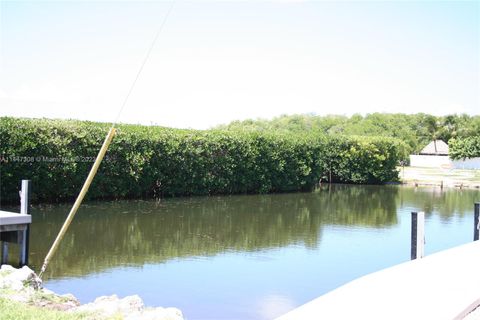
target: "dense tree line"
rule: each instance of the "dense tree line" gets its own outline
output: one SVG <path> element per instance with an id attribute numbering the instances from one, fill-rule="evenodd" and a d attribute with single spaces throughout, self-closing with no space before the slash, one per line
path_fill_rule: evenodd
<path id="1" fill-rule="evenodd" d="M 312 190 L 320 181 L 350 183 L 382 183 L 398 180 L 397 164 L 405 155 L 405 146 L 400 140 L 387 137 L 328 136 L 315 133 L 278 133 L 274 132 L 210 130 L 205 131 L 172 129 L 152 126 L 120 125 L 106 157 L 88 194 L 90 198 L 130 198 L 199 195 L 283 192 Z M 18 200 L 18 184 L 21 179 L 33 179 L 37 201 L 61 201 L 70 199 L 77 194 L 108 131 L 108 124 L 88 122 L 40 119 L 22 119 L 3 117 L 0 122 L 1 201 L 12 202 Z"/>
<path id="2" fill-rule="evenodd" d="M 364 116 L 357 114 L 350 117 L 335 115 L 321 116 L 309 114 L 303 115 L 285 115 L 269 120 L 259 119 L 255 120 L 235 121 L 227 125 L 217 127 L 226 130 L 255 131 L 271 131 L 289 133 L 305 133 L 312 132 L 330 135 L 348 135 L 392 137 L 400 139 L 407 144 L 409 153 L 417 153 L 432 140 L 440 139 L 446 142 L 453 138 L 460 140 L 470 137 L 480 135 L 480 116 L 471 116 L 464 114 L 455 114 L 439 117 L 423 113 L 413 114 L 400 114 L 372 113 Z"/>

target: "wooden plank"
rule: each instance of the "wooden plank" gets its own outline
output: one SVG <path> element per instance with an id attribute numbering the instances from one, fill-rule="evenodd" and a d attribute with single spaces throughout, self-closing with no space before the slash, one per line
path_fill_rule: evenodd
<path id="1" fill-rule="evenodd" d="M 23 224 L 28 224 L 32 222 L 32 218 L 31 215 L 27 214 L 22 214 L 4 211 L 0 211 L 0 226 L 2 225 Z"/>
<path id="2" fill-rule="evenodd" d="M 0 225 L 0 231 L 1 233 L 5 232 L 16 231 L 21 231 L 26 230 L 28 225 L 26 224 L 13 224 L 9 225 Z"/>

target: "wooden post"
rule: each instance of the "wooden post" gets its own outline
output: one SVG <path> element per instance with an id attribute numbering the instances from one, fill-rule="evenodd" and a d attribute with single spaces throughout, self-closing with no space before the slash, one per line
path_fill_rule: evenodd
<path id="1" fill-rule="evenodd" d="M 480 223 L 479 219 L 480 213 L 480 203 L 478 202 L 474 204 L 474 237 L 473 241 L 475 241 L 479 240 L 479 233 Z"/>
<path id="2" fill-rule="evenodd" d="M 424 212 L 412 212 L 411 215 L 411 260 L 422 258 L 424 255 L 424 245 L 425 241 L 424 230 L 424 225 L 425 221 Z"/>
<path id="3" fill-rule="evenodd" d="M 28 265 L 29 248 L 29 244 L 30 224 L 28 224 L 25 230 L 19 231 L 20 247 L 20 266 Z M 30 214 L 30 204 L 31 184 L 31 180 L 22 180 L 22 186 L 20 195 L 21 201 L 20 214 Z"/>
<path id="4" fill-rule="evenodd" d="M 2 251 L 1 264 L 7 264 L 8 262 L 8 242 L 4 241 L 2 243 Z"/>

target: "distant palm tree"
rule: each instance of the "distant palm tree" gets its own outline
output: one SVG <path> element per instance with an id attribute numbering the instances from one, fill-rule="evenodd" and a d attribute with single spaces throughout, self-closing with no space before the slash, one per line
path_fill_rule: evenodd
<path id="1" fill-rule="evenodd" d="M 442 125 L 442 121 L 441 121 L 435 117 L 428 115 L 424 120 L 424 122 L 429 138 L 433 140 L 434 144 L 435 153 L 437 153 L 437 147 L 436 142 L 439 138 L 442 132 L 443 127 Z"/>

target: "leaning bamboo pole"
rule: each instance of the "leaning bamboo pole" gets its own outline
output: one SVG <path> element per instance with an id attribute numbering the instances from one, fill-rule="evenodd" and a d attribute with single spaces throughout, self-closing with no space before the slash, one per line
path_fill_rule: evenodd
<path id="1" fill-rule="evenodd" d="M 42 266 L 39 276 L 41 278 L 48 265 L 50 260 L 56 251 L 76 213 L 85 196 L 107 150 L 115 134 L 115 124 L 117 123 L 130 95 L 131 94 L 142 71 L 168 18 L 172 10 L 176 0 L 173 0 L 153 40 L 130 88 L 125 98 L 116 118 L 111 127 L 100 150 L 79 194 L 70 212 L 46 257 Z"/>
<path id="2" fill-rule="evenodd" d="M 115 134 L 116 130 L 112 125 L 107 135 L 91 169 L 69 213 L 67 218 L 58 234 L 47 255 L 41 268 L 39 276 L 41 278 L 47 267 L 49 262 L 56 251 L 67 230 L 70 225 L 88 190 L 106 153 L 107 150 Z"/>

